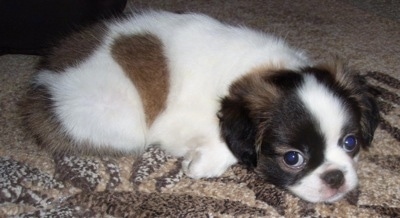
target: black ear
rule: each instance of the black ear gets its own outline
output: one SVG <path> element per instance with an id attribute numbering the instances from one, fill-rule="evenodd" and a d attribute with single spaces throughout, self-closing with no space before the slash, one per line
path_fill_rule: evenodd
<path id="1" fill-rule="evenodd" d="M 286 78 L 281 79 L 277 76 L 278 72 L 266 71 L 257 73 L 249 74 L 241 78 L 231 85 L 228 96 L 224 97 L 221 102 L 221 108 L 219 112 L 221 135 L 236 158 L 242 163 L 249 167 L 254 168 L 257 166 L 257 153 L 256 149 L 257 137 L 261 134 L 269 119 L 271 110 L 274 104 L 280 96 L 280 90 L 275 83 L 288 79 L 292 79 L 291 72 L 285 73 L 280 71 L 279 74 Z M 282 85 L 292 84 L 290 82 L 282 82 Z"/>
<path id="2" fill-rule="evenodd" d="M 378 91 L 367 85 L 365 79 L 360 76 L 358 78 L 358 83 L 362 86 L 361 91 L 360 108 L 361 114 L 361 118 L 360 123 L 363 142 L 363 148 L 367 148 L 370 146 L 374 136 L 375 131 L 378 126 L 380 119 L 379 110 L 375 100 Z"/>
<path id="3" fill-rule="evenodd" d="M 221 133 L 231 151 L 239 161 L 240 163 L 244 164 L 249 167 L 255 168 L 257 164 L 257 156 L 255 146 L 256 128 L 256 124 L 254 124 L 250 117 L 250 110 L 246 107 L 246 103 L 241 99 L 235 99 L 231 97 L 225 97 L 221 103 L 221 109 L 219 113 L 220 125 Z"/>

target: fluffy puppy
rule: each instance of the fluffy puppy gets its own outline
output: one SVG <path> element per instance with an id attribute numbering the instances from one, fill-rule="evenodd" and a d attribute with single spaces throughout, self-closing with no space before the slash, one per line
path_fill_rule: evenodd
<path id="1" fill-rule="evenodd" d="M 313 202 L 338 200 L 357 185 L 356 163 L 360 149 L 370 146 L 378 120 L 378 111 L 362 79 L 339 66 L 315 67 L 301 51 L 291 48 L 282 40 L 258 31 L 227 25 L 201 14 L 177 14 L 153 11 L 100 23 L 75 34 L 62 41 L 52 54 L 44 59 L 40 69 L 33 79 L 24 107 L 27 125 L 38 139 L 41 146 L 56 154 L 72 153 L 106 155 L 142 151 L 147 145 L 156 144 L 175 156 L 184 156 L 183 169 L 188 176 L 195 178 L 219 176 L 230 166 L 238 161 L 252 168 L 269 182 L 289 190 L 304 199 Z"/>

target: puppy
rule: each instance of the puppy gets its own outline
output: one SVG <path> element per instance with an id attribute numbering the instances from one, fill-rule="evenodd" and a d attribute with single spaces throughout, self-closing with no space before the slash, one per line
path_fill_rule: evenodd
<path id="1" fill-rule="evenodd" d="M 33 79 L 24 107 L 27 124 L 41 145 L 55 154 L 73 153 L 78 154 L 117 155 L 122 153 L 139 152 L 149 145 L 156 144 L 174 156 L 184 156 L 183 171 L 192 178 L 214 177 L 222 174 L 228 167 L 239 162 L 253 169 L 268 182 L 289 190 L 303 199 L 313 202 L 331 202 L 339 199 L 357 186 L 356 164 L 360 149 L 370 146 L 379 117 L 377 108 L 363 80 L 339 65 L 315 66 L 302 51 L 291 48 L 282 40 L 258 31 L 226 25 L 202 14 L 176 14 L 159 11 L 149 11 L 141 14 L 100 23 L 75 34 L 62 41 L 42 63 L 39 71 Z"/>

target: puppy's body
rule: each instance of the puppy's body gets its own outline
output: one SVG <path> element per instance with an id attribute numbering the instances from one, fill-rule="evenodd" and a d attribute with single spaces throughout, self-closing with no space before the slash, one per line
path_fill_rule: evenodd
<path id="1" fill-rule="evenodd" d="M 228 26 L 204 15 L 192 14 L 181 15 L 165 12 L 150 12 L 98 25 L 68 39 L 46 59 L 41 70 L 35 78 L 32 89 L 28 95 L 26 110 L 28 125 L 40 139 L 42 145 L 48 147 L 56 153 L 70 152 L 79 153 L 107 153 L 139 151 L 150 144 L 157 144 L 175 156 L 184 156 L 183 169 L 187 175 L 196 178 L 218 176 L 238 160 L 254 168 L 275 184 L 281 183 L 275 174 L 284 170 L 293 181 L 280 185 L 311 201 L 329 201 L 336 200 L 355 187 L 357 180 L 355 173 L 353 156 L 346 154 L 337 143 L 342 139 L 347 120 L 354 116 L 357 125 L 350 127 L 361 134 L 362 111 L 357 106 L 363 99 L 350 102 L 354 107 L 347 107 L 342 92 L 330 94 L 343 87 L 335 87 L 334 80 L 351 78 L 338 73 L 320 77 L 321 72 L 304 71 L 311 64 L 302 53 L 289 47 L 282 41 L 269 35 L 244 28 Z M 299 147 L 283 140 L 293 136 L 277 136 L 271 128 L 273 117 L 281 116 L 279 107 L 291 107 L 281 100 L 293 96 L 290 102 L 301 104 L 293 110 L 306 110 L 304 122 L 293 121 L 293 125 L 308 123 L 315 131 L 309 137 L 322 138 L 320 148 L 308 148 L 308 141 Z M 315 166 L 306 167 L 303 173 L 281 166 L 265 165 L 270 159 L 260 163 L 266 150 L 276 162 L 280 161 L 273 152 L 279 151 L 281 156 L 292 150 L 292 146 L 303 154 L 305 160 L 314 160 L 309 151 L 320 150 L 326 161 L 316 161 Z M 327 187 L 321 178 L 328 170 L 341 170 L 346 183 L 338 188 Z M 303 178 L 320 187 L 315 191 L 310 188 L 304 191 Z M 312 101 L 322 97 L 324 107 L 313 106 Z M 266 137 L 277 138 L 271 145 L 265 143 Z M 331 113 L 331 118 L 325 119 L 325 113 Z M 292 131 L 290 126 L 281 131 Z M 349 90 L 345 97 L 352 98 Z M 307 197 L 311 191 L 315 196 Z M 375 129 L 376 125 L 372 124 L 371 129 Z M 371 138 L 364 145 L 369 145 Z"/>

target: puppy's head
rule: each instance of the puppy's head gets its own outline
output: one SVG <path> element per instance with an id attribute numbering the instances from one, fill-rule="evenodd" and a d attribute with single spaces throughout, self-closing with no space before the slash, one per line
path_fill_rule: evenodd
<path id="1" fill-rule="evenodd" d="M 224 98 L 221 103 L 220 119 L 221 133 L 233 153 L 240 162 L 252 168 L 269 182 L 289 190 L 300 197 L 311 202 L 332 202 L 339 199 L 357 186 L 356 164 L 360 149 L 369 147 L 379 120 L 379 113 L 376 105 L 363 79 L 359 76 L 352 74 L 339 64 L 329 67 L 315 67 L 305 68 L 299 71 L 281 70 L 249 74 L 238 80 L 231 86 L 229 95 Z"/>

